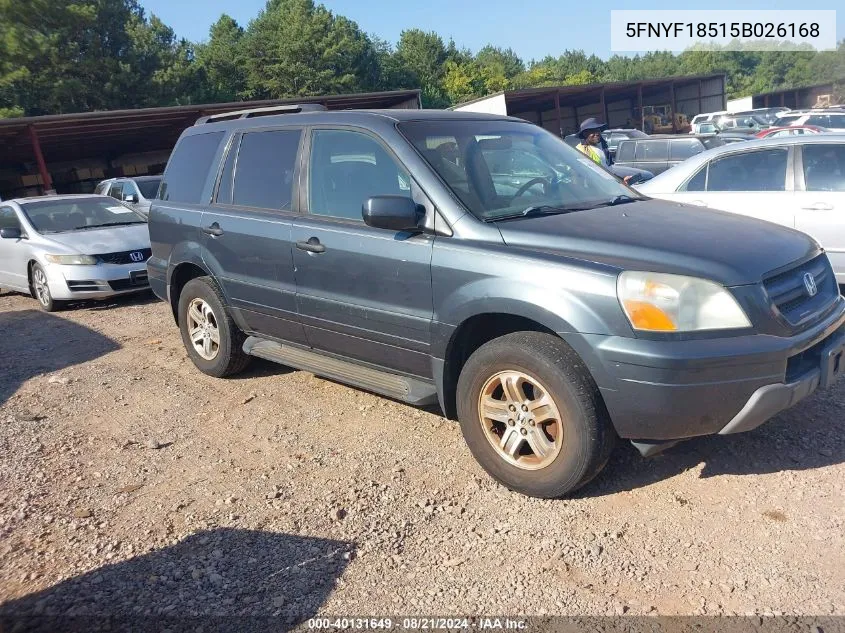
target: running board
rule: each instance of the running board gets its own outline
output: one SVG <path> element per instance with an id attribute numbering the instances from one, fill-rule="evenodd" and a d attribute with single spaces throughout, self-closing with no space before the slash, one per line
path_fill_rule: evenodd
<path id="1" fill-rule="evenodd" d="M 256 337 L 250 337 L 242 344 L 245 353 L 326 378 L 419 406 L 431 405 L 437 403 L 437 393 L 434 385 L 425 381 L 382 371 L 308 350 Z"/>

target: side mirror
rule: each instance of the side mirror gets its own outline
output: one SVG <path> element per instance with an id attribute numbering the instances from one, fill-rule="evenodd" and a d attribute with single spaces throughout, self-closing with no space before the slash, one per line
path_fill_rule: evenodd
<path id="1" fill-rule="evenodd" d="M 396 231 L 410 231 L 419 230 L 418 224 L 421 215 L 415 202 L 408 197 L 396 195 L 383 195 L 371 197 L 365 201 L 362 207 L 362 217 L 368 226 Z"/>
<path id="2" fill-rule="evenodd" d="M 134 204 L 138 203 L 138 195 L 136 194 L 130 194 L 125 196 L 124 197 L 124 202 Z"/>
<path id="3" fill-rule="evenodd" d="M 0 231 L 0 238 L 5 239 L 22 239 L 23 235 L 20 228 L 2 228 Z"/>

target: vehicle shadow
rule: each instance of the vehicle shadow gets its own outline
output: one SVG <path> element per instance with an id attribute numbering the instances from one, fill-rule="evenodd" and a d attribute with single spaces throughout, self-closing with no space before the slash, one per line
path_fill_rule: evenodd
<path id="1" fill-rule="evenodd" d="M 707 478 L 722 475 L 754 475 L 788 471 L 800 471 L 820 468 L 845 462 L 845 418 L 842 414 L 842 404 L 845 400 L 845 381 L 841 381 L 828 390 L 818 393 L 750 432 L 721 436 L 707 436 L 684 441 L 651 458 L 644 458 L 627 442 L 622 440 L 602 473 L 593 481 L 575 494 L 576 498 L 599 497 L 643 487 L 672 477 L 704 463 L 700 478 Z"/>
<path id="2" fill-rule="evenodd" d="M 49 588 L 0 605 L 0 631 L 61 631 L 65 632 L 118 631 L 276 631 L 285 630 L 313 616 L 327 599 L 355 552 L 354 543 L 258 531 L 223 528 L 194 534 L 175 545 L 77 576 Z"/>
<path id="3" fill-rule="evenodd" d="M 0 405 L 13 395 L 24 382 L 38 375 L 57 371 L 95 359 L 120 348 L 119 344 L 106 336 L 77 323 L 37 309 L 0 312 L 0 357 L 3 361 L 4 368 L 0 375 Z"/>

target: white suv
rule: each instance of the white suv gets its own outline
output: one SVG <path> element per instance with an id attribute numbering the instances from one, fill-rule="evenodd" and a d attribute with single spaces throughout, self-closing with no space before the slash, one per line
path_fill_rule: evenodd
<path id="1" fill-rule="evenodd" d="M 790 113 L 785 116 L 778 119 L 776 125 L 790 126 L 805 125 L 812 125 L 824 128 L 830 132 L 845 133 L 845 111 L 838 110 L 832 111 L 818 110 L 803 113 L 797 116 L 793 113 Z"/>

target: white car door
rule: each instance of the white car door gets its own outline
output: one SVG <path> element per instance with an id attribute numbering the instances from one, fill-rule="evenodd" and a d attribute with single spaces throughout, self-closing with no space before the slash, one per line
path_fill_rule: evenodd
<path id="1" fill-rule="evenodd" d="M 28 287 L 27 274 L 27 254 L 24 250 L 25 242 L 17 238 L 0 238 L 0 288 L 9 289 L 24 290 Z M 22 226 L 15 210 L 8 206 L 0 206 L 0 229 L 21 229 Z"/>
<path id="2" fill-rule="evenodd" d="M 800 146 L 801 152 L 798 162 L 799 168 L 796 175 L 796 227 L 814 237 L 826 250 L 833 266 L 839 284 L 845 284 L 845 143 L 832 143 L 810 143 Z"/>
<path id="3" fill-rule="evenodd" d="M 741 150 L 718 156 L 704 165 L 672 195 L 665 197 L 676 201 L 753 217 L 790 227 L 795 227 L 794 196 L 792 178 L 790 145 L 749 150 Z"/>

